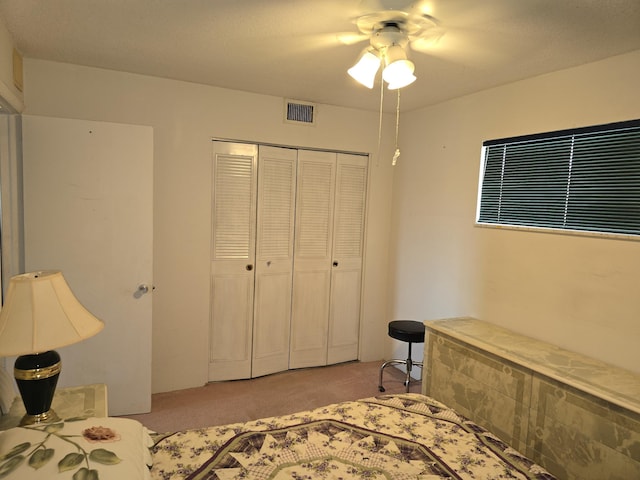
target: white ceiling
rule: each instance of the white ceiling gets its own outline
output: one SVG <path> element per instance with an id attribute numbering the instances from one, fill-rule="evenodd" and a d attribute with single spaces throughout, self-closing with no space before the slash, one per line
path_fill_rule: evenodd
<path id="1" fill-rule="evenodd" d="M 374 110 L 379 108 L 379 83 L 371 91 L 357 84 L 345 73 L 369 42 L 347 45 L 339 40 L 339 33 L 357 32 L 354 20 L 374 5 L 395 9 L 411 0 L 213 0 L 0 0 L 0 13 L 23 56 L 151 75 L 300 100 Z M 416 65 L 416 82 L 401 91 L 402 110 L 413 109 L 506 83 L 640 49 L 640 0 L 434 0 L 419 2 L 421 8 L 437 18 L 447 33 L 426 53 L 410 51 L 409 55 Z M 385 109 L 395 109 L 395 92 L 386 95 Z"/>

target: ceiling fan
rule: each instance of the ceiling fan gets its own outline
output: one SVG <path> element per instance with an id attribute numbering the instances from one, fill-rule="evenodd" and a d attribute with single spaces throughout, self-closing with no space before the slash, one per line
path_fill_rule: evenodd
<path id="1" fill-rule="evenodd" d="M 414 63 L 407 56 L 407 47 L 417 50 L 422 50 L 436 43 L 445 33 L 437 19 L 428 13 L 426 6 L 421 2 L 402 0 L 363 0 L 360 4 L 361 15 L 356 18 L 355 22 L 359 33 L 339 36 L 340 41 L 345 44 L 351 44 L 368 39 L 370 44 L 364 51 L 355 65 L 348 69 L 348 74 L 357 81 L 368 88 L 373 88 L 377 72 L 383 65 L 380 104 L 380 117 L 378 137 L 378 151 L 382 134 L 383 96 L 383 88 L 386 81 L 389 90 L 397 90 L 398 99 L 396 108 L 395 149 L 391 164 L 395 166 L 400 154 L 398 143 L 398 135 L 400 111 L 400 89 L 411 84 L 416 80 Z"/>
<path id="2" fill-rule="evenodd" d="M 363 13 L 355 21 L 359 33 L 355 35 L 344 35 L 339 38 L 344 43 L 353 43 L 367 39 L 370 45 L 363 53 L 355 65 L 348 70 L 349 75 L 366 87 L 372 89 L 378 69 L 383 66 L 382 76 L 390 90 L 398 89 L 413 83 L 416 79 L 414 74 L 415 66 L 407 56 L 407 46 L 415 50 L 422 51 L 438 42 L 445 32 L 438 20 L 427 12 L 423 2 L 407 2 L 407 0 L 362 0 L 360 8 Z"/>

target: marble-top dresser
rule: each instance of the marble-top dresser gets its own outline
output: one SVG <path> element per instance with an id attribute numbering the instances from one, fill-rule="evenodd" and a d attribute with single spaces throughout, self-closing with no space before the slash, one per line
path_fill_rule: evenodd
<path id="1" fill-rule="evenodd" d="M 426 329 L 422 392 L 439 400 L 490 430 L 561 479 L 572 480 L 640 480 L 640 375 L 558 347 L 473 318 L 453 318 L 425 322 Z"/>

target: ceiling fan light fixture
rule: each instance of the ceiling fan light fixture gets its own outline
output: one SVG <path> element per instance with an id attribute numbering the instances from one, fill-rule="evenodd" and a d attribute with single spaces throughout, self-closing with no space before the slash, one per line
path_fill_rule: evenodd
<path id="1" fill-rule="evenodd" d="M 396 89 L 404 87 L 414 82 L 416 78 L 414 74 L 415 66 L 407 57 L 404 48 L 399 45 L 392 45 L 386 49 L 384 57 L 386 66 L 382 72 L 383 80 L 389 84 L 389 89 Z"/>
<path id="2" fill-rule="evenodd" d="M 373 88 L 375 77 L 380 66 L 380 58 L 370 50 L 367 50 L 360 58 L 356 64 L 347 71 L 349 75 L 361 84 L 370 89 Z"/>
<path id="3" fill-rule="evenodd" d="M 417 79 L 413 73 L 415 69 L 413 62 L 406 60 L 397 60 L 385 67 L 383 71 L 383 78 L 389 85 L 388 89 L 393 89 L 402 88 L 414 82 Z"/>

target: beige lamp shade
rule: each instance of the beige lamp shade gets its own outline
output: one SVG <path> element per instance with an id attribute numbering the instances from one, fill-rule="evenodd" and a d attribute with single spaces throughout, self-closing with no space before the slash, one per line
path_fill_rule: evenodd
<path id="1" fill-rule="evenodd" d="M 104 323 L 83 307 L 73 294 L 60 271 L 41 271 L 22 274 L 11 278 L 6 299 L 0 313 L 0 356 L 13 356 L 40 353 L 73 344 L 93 336 L 104 328 Z"/>

